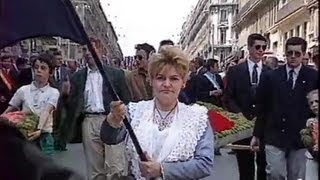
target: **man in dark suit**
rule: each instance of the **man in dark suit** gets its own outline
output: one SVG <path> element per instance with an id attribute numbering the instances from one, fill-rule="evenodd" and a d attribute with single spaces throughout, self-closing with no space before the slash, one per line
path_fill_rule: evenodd
<path id="1" fill-rule="evenodd" d="M 55 66 L 55 67 L 51 81 L 52 86 L 56 88 L 60 91 L 62 90 L 63 83 L 66 81 L 68 81 L 71 75 L 70 69 L 64 66 L 62 66 L 63 62 L 63 57 L 61 53 L 62 52 L 54 52 L 53 54 L 55 58 L 54 62 Z"/>
<path id="2" fill-rule="evenodd" d="M 106 116 L 110 110 L 109 104 L 113 99 L 100 74 L 91 54 L 87 53 L 85 57 L 87 64 L 87 68 L 82 69 L 75 73 L 70 80 L 71 88 L 67 100 L 64 100 L 66 109 L 68 110 L 64 120 L 60 123 L 61 137 L 66 141 L 71 140 L 74 142 L 83 142 L 84 149 L 86 160 L 88 179 L 92 180 L 105 179 L 125 173 L 124 161 L 124 147 L 122 144 L 114 146 L 108 146 L 103 143 L 100 138 L 100 131 L 102 122 L 106 119 Z M 120 98 L 124 103 L 128 103 L 130 100 L 130 94 L 125 80 L 124 73 L 111 67 L 105 67 L 105 71 L 112 84 Z"/>
<path id="3" fill-rule="evenodd" d="M 221 107 L 222 105 L 221 96 L 222 98 L 224 88 L 222 79 L 220 75 L 218 74 L 219 68 L 218 60 L 212 59 L 208 59 L 205 66 L 208 71 L 205 74 L 197 76 L 196 85 L 196 93 L 199 101 L 207 102 Z"/>
<path id="4" fill-rule="evenodd" d="M 21 70 L 18 76 L 19 86 L 19 87 L 30 84 L 32 83 L 34 75 L 32 68 L 30 67 L 31 68 L 26 68 Z"/>
<path id="5" fill-rule="evenodd" d="M 61 96 L 59 99 L 58 105 L 54 115 L 53 134 L 55 142 L 54 143 L 54 147 L 56 151 L 63 151 L 67 150 L 66 147 L 66 142 L 60 139 L 59 135 L 59 129 L 61 121 L 66 115 L 66 109 L 64 106 L 64 100 L 62 97 L 66 95 L 66 91 L 68 91 L 70 84 L 69 80 L 71 76 L 71 72 L 69 68 L 64 66 L 63 65 L 63 57 L 60 51 L 56 51 L 58 52 L 53 52 L 54 58 L 54 66 L 55 66 L 52 77 L 50 79 L 51 86 L 59 90 Z"/>
<path id="6" fill-rule="evenodd" d="M 306 52 L 307 42 L 303 39 L 299 37 L 293 37 L 288 39 L 285 46 L 285 50 L 287 58 L 287 64 L 275 70 L 266 73 L 261 77 L 261 81 L 257 91 L 257 105 L 258 115 L 255 124 L 253 136 L 251 143 L 252 149 L 259 150 L 260 140 L 264 139 L 267 164 L 266 170 L 268 179 L 279 180 L 286 179 L 290 180 L 305 179 L 306 150 L 301 140 L 299 132 L 305 127 L 307 119 L 311 116 L 311 111 L 309 108 L 306 96 L 309 91 L 319 88 L 317 83 L 318 77 L 315 70 L 302 65 L 302 58 Z"/>
<path id="7" fill-rule="evenodd" d="M 258 34 L 251 34 L 248 38 L 247 43 L 248 47 L 249 55 L 244 62 L 237 65 L 231 68 L 227 73 L 228 83 L 225 93 L 225 98 L 228 110 L 235 113 L 242 113 L 248 120 L 252 120 L 256 115 L 256 102 L 255 96 L 256 92 L 256 88 L 259 83 L 260 75 L 269 70 L 266 66 L 262 64 L 262 60 L 264 52 L 266 49 L 266 45 L 267 41 L 262 35 Z M 239 168 L 240 180 L 253 180 L 255 171 L 254 166 L 254 154 L 255 153 L 241 150 L 236 152 L 236 154 Z M 262 149 L 257 155 L 257 172 L 258 180 L 265 180 L 265 157 Z M 248 138 L 235 143 L 238 144 L 245 145 L 249 145 L 251 138 Z"/>
<path id="8" fill-rule="evenodd" d="M 10 100 L 17 89 L 18 88 L 17 77 L 17 72 L 14 70 L 12 62 L 12 57 L 9 55 L 5 54 L 0 56 L 0 61 L 1 65 L 0 70 L 0 113 L 3 113 L 6 109 Z"/>

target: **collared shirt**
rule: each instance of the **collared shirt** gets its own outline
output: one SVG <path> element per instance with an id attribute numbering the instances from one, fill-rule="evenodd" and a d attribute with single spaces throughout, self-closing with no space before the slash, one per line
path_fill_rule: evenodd
<path id="1" fill-rule="evenodd" d="M 28 112 L 32 111 L 31 112 L 39 116 L 41 115 L 41 113 L 45 111 L 47 107 L 47 105 L 52 105 L 55 109 L 57 106 L 58 100 L 60 95 L 58 90 L 54 88 L 52 88 L 49 84 L 42 88 L 38 88 L 34 85 L 34 81 L 30 84 L 19 88 L 12 98 L 9 103 L 10 105 L 19 109 L 21 109 L 22 106 L 22 111 Z M 51 113 L 47 120 L 42 129 L 43 131 L 51 133 L 52 132 L 53 118 L 52 113 Z"/>
<path id="2" fill-rule="evenodd" d="M 85 112 L 92 113 L 100 113 L 105 112 L 103 101 L 103 93 L 102 95 L 103 87 L 103 80 L 101 75 L 98 70 L 93 70 L 88 67 L 87 74 L 87 78 L 85 88 L 85 93 L 84 91 L 85 97 Z"/>
<path id="3" fill-rule="evenodd" d="M 205 78 L 206 76 L 208 80 L 212 83 L 215 88 L 219 90 L 220 89 L 222 88 L 220 86 L 216 79 L 216 74 L 214 74 L 210 72 L 207 72 L 204 74 Z"/>
<path id="4" fill-rule="evenodd" d="M 301 70 L 302 64 L 299 65 L 299 66 L 293 69 L 293 71 L 294 69 L 293 78 L 293 87 L 295 87 L 295 84 L 300 71 Z M 287 65 L 286 64 L 287 79 L 288 80 L 290 75 L 289 72 L 290 74 L 290 70 L 292 70 L 292 68 L 291 68 Z"/>
<path id="5" fill-rule="evenodd" d="M 60 81 L 62 77 L 61 76 L 61 67 L 56 67 L 54 71 L 54 76 L 56 81 Z"/>
<path id="6" fill-rule="evenodd" d="M 252 75 L 253 69 L 255 64 L 257 64 L 258 67 L 255 69 L 257 69 L 258 77 L 258 84 L 260 80 L 260 76 L 262 71 L 262 65 L 263 67 L 262 61 L 260 61 L 257 63 L 254 62 L 248 58 L 247 63 L 248 61 L 248 66 L 250 77 L 250 81 L 251 83 L 253 79 Z"/>

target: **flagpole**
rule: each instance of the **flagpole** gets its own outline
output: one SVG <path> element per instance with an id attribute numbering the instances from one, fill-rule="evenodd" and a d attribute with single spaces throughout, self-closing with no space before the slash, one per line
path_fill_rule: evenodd
<path id="1" fill-rule="evenodd" d="M 110 81 L 105 72 L 102 64 L 90 40 L 79 17 L 77 13 L 70 0 L 65 1 L 69 4 L 70 10 L 73 15 L 74 15 L 76 23 L 77 23 L 80 31 L 85 39 L 88 49 L 92 55 L 93 58 L 104 81 L 105 82 L 110 94 L 113 99 L 113 101 L 119 101 L 120 99 L 118 95 L 114 89 Z M 148 161 L 145 154 L 144 153 L 134 132 L 130 123 L 129 122 L 127 116 L 123 121 L 126 128 L 130 136 L 141 161 Z"/>

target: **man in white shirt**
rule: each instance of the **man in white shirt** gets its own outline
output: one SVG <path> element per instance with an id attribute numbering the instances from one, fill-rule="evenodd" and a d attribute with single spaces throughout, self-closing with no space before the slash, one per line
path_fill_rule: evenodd
<path id="1" fill-rule="evenodd" d="M 4 113 L 20 110 L 27 113 L 33 113 L 39 117 L 39 122 L 36 131 L 28 135 L 30 141 L 36 141 L 42 150 L 47 154 L 51 155 L 54 150 L 53 146 L 52 129 L 53 119 L 52 112 L 56 109 L 59 97 L 59 91 L 49 85 L 48 81 L 53 69 L 53 63 L 52 65 L 53 56 L 49 54 L 42 54 L 35 60 L 32 66 L 35 74 L 35 79 L 31 84 L 20 87 L 9 102 L 9 106 Z"/>
<path id="2" fill-rule="evenodd" d="M 258 150 L 257 146 L 261 146 L 260 141 L 264 139 L 267 165 L 266 169 L 268 180 L 279 180 L 286 179 L 290 180 L 305 179 L 305 165 L 306 159 L 305 154 L 306 150 L 301 140 L 300 132 L 305 126 L 307 119 L 311 117 L 311 113 L 306 96 L 310 91 L 318 88 L 318 75 L 316 71 L 302 64 L 303 58 L 306 52 L 307 46 L 307 42 L 303 39 L 299 37 L 290 37 L 286 43 L 285 48 L 287 59 L 287 64 L 275 70 L 265 73 L 261 78 L 261 82 L 257 90 L 257 107 L 258 111 L 251 143 L 252 149 Z"/>
<path id="3" fill-rule="evenodd" d="M 236 113 L 242 113 L 248 120 L 252 120 L 256 115 L 256 89 L 260 81 L 260 77 L 264 72 L 269 70 L 269 68 L 262 64 L 263 55 L 267 47 L 267 42 L 266 38 L 259 34 L 254 33 L 249 35 L 247 42 L 248 47 L 249 55 L 244 62 L 230 68 L 226 76 L 228 80 L 227 85 L 225 92 L 225 99 L 226 105 L 229 111 Z M 254 153 L 247 151 L 236 151 L 240 176 L 240 180 L 253 180 L 255 171 L 254 167 Z M 261 150 L 257 155 L 257 172 L 258 180 L 266 180 L 265 169 L 265 156 L 262 148 Z M 235 144 L 250 145 L 251 138 L 247 138 L 237 142 Z"/>
<path id="4" fill-rule="evenodd" d="M 76 72 L 70 80 L 71 86 L 70 93 L 65 101 L 66 103 L 67 115 L 60 125 L 62 134 L 60 136 L 62 140 L 76 142 L 82 142 L 86 159 L 87 171 L 88 180 L 104 180 L 117 178 L 119 176 L 125 175 L 126 171 L 124 153 L 124 147 L 122 144 L 113 146 L 104 144 L 100 138 L 100 129 L 102 124 L 110 110 L 109 104 L 113 99 L 97 67 L 91 54 L 86 54 L 85 59 L 86 59 L 87 67 Z M 123 102 L 127 103 L 130 99 L 130 94 L 124 78 L 124 73 L 120 70 L 109 67 L 104 67 L 105 72 L 118 95 Z"/>

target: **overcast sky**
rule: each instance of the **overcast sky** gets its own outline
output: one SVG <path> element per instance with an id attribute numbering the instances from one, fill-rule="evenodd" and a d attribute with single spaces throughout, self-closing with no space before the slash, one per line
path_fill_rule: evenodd
<path id="1" fill-rule="evenodd" d="M 105 13 L 107 17 L 113 24 L 118 35 L 120 45 L 125 56 L 134 55 L 134 45 L 140 43 L 146 42 L 152 45 L 157 49 L 160 41 L 164 39 L 171 39 L 177 42 L 180 34 L 182 25 L 185 19 L 192 9 L 192 6 L 195 6 L 198 0 L 100 0 Z"/>

